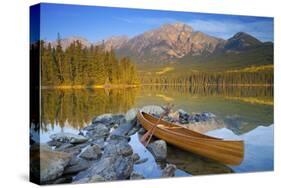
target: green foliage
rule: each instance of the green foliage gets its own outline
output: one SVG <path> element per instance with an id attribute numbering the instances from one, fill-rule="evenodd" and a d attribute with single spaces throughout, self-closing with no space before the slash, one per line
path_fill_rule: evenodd
<path id="1" fill-rule="evenodd" d="M 43 86 L 78 85 L 88 86 L 110 84 L 137 84 L 138 80 L 136 70 L 134 65 L 129 58 L 123 58 L 119 61 L 116 56 L 114 51 L 105 51 L 102 45 L 86 47 L 82 46 L 81 42 L 77 41 L 74 42 L 64 50 L 61 45 L 61 40 L 58 34 L 57 46 L 52 48 L 50 44 L 45 45 L 44 41 L 41 41 L 40 49 L 41 51 L 41 72 L 42 84 Z"/>

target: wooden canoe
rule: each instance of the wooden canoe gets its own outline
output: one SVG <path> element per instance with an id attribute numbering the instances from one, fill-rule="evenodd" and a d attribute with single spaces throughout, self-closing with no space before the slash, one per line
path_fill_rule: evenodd
<path id="1" fill-rule="evenodd" d="M 184 150 L 189 151 L 194 153 L 214 160 L 224 164 L 233 165 L 238 165 L 242 162 L 244 155 L 244 141 L 237 141 L 225 140 L 205 135 L 198 132 L 193 131 L 187 128 L 162 120 L 158 124 L 155 128 L 153 135 L 168 142 L 168 143 L 173 145 Z M 141 124 L 146 130 L 150 130 L 155 125 L 158 120 L 159 119 L 144 112 L 138 111 L 137 117 Z"/>

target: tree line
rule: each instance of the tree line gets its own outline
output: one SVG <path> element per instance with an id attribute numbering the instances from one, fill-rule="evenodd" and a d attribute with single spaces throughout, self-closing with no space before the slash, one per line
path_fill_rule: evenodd
<path id="1" fill-rule="evenodd" d="M 175 75 L 175 74 L 156 76 L 152 75 L 150 76 L 148 75 L 140 77 L 140 81 L 145 84 L 149 84 L 153 83 L 153 84 L 176 85 L 186 85 L 190 86 L 199 85 L 252 85 L 273 85 L 274 78 L 273 75 L 273 69 L 268 71 L 248 72 L 189 72 L 181 74 Z"/>
<path id="2" fill-rule="evenodd" d="M 115 54 L 114 50 L 106 51 L 103 44 L 94 46 L 86 47 L 78 40 L 73 42 L 64 50 L 62 46 L 60 37 L 58 37 L 56 46 L 54 48 L 50 43 L 40 42 L 41 70 L 41 84 L 44 86 L 76 85 L 90 86 L 94 85 L 115 84 L 124 84 L 129 85 L 138 83 L 138 79 L 136 69 L 134 63 L 129 58 L 125 57 L 118 59 Z"/>

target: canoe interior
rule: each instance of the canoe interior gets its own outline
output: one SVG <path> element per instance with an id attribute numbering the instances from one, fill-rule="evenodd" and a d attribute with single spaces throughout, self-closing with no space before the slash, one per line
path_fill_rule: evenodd
<path id="1" fill-rule="evenodd" d="M 203 156 L 217 161 L 225 164 L 234 165 L 239 165 L 242 161 L 244 157 L 244 141 L 239 141 L 223 140 L 219 138 L 212 137 L 199 133 L 169 122 L 162 120 L 158 123 L 162 126 L 155 126 L 154 136 L 164 140 L 171 144 L 176 146 L 184 150 L 190 151 Z M 138 112 L 137 116 L 139 121 L 146 130 L 150 130 L 154 126 L 158 119 L 146 113 L 142 112 Z"/>

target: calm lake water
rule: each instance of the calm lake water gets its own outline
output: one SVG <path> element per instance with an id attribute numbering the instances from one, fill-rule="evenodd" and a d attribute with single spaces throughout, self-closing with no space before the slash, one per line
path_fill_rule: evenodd
<path id="1" fill-rule="evenodd" d="M 180 150 L 172 146 L 168 146 L 168 155 L 167 162 L 177 165 L 176 176 L 183 176 L 209 174 L 261 171 L 268 171 L 273 170 L 274 135 L 273 114 L 273 87 L 209 87 L 157 86 L 144 86 L 140 88 L 104 90 L 105 89 L 91 90 L 42 90 L 42 126 L 40 130 L 40 142 L 47 142 L 49 139 L 49 135 L 58 132 L 70 132 L 77 133 L 77 131 L 90 123 L 93 117 L 97 116 L 104 113 L 123 113 L 131 108 L 154 104 L 159 105 L 164 105 L 168 103 L 176 104 L 174 109 L 182 109 L 190 113 L 195 112 L 211 112 L 216 115 L 216 120 L 211 122 L 203 123 L 189 128 L 206 134 L 228 139 L 243 139 L 245 142 L 245 155 L 244 160 L 240 166 L 228 166 L 217 163 L 191 153 Z M 152 155 L 139 141 L 139 135 L 136 134 L 131 137 L 130 143 L 135 151 L 143 158 L 148 158 L 148 161 L 142 164 L 134 166 L 134 170 L 149 178 L 159 177 L 165 164 L 156 163 Z"/>

